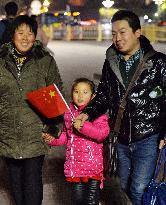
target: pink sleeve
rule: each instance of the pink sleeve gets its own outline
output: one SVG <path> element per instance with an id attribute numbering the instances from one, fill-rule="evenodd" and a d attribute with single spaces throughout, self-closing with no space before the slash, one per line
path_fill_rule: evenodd
<path id="1" fill-rule="evenodd" d="M 49 144 L 48 142 L 48 145 L 53 146 L 58 146 L 67 144 L 67 137 L 66 132 L 62 132 L 59 137 L 60 138 L 52 140 Z"/>
<path id="2" fill-rule="evenodd" d="M 110 131 L 109 125 L 108 123 L 108 119 L 107 115 L 103 115 L 101 116 L 95 120 L 96 121 L 90 122 L 86 121 L 83 125 L 84 126 L 80 129 L 80 133 L 81 133 L 89 137 L 90 138 L 94 139 L 99 142 L 102 142 L 108 135 Z"/>

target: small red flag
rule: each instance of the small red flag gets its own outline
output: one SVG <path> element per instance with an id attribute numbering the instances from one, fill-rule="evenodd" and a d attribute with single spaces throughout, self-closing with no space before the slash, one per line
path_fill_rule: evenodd
<path id="1" fill-rule="evenodd" d="M 69 107 L 66 102 L 61 93 L 55 84 L 52 84 L 46 87 L 43 87 L 37 90 L 27 93 L 27 98 L 31 104 L 39 110 L 42 114 L 48 118 L 53 118 L 63 114 L 65 112 L 70 110 Z"/>

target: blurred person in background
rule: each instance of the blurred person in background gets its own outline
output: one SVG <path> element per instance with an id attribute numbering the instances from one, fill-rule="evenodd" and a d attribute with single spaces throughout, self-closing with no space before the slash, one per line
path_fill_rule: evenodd
<path id="1" fill-rule="evenodd" d="M 26 93 L 30 92 L 39 88 L 45 86 L 55 83 L 61 91 L 62 89 L 62 82 L 59 70 L 54 59 L 39 41 L 35 41 L 37 33 L 37 22 L 26 15 L 22 15 L 15 18 L 13 22 L 12 41 L 7 44 L 4 44 L 0 49 L 0 122 L 1 126 L 0 133 L 0 155 L 4 160 L 6 162 L 9 174 L 10 184 L 14 199 L 16 205 L 41 205 L 43 197 L 42 168 L 45 154 L 48 152 L 48 147 L 42 138 L 43 125 L 45 128 L 45 122 L 47 125 L 47 119 L 45 119 L 35 110 L 31 107 L 26 98 Z"/>
<path id="2" fill-rule="evenodd" d="M 109 110 L 112 129 L 114 127 L 120 103 L 139 64 L 145 56 L 149 56 L 146 60 L 143 68 L 144 68 L 137 81 L 135 82 L 126 99 L 127 103 L 125 108 L 118 138 L 117 150 L 118 152 L 118 176 L 119 174 L 121 188 L 127 193 L 131 200 L 133 205 L 142 205 L 142 196 L 154 173 L 157 158 L 158 150 L 162 148 L 166 141 L 166 128 L 165 124 L 166 114 L 166 56 L 162 53 L 155 51 L 147 38 L 141 34 L 141 28 L 140 21 L 137 15 L 131 11 L 125 10 L 120 10 L 114 14 L 111 20 L 112 24 L 112 39 L 113 43 L 108 49 L 106 53 L 106 58 L 103 67 L 102 74 L 96 95 L 92 101 L 74 121 L 74 127 L 80 130 L 85 120 L 89 120 L 92 121 Z"/>
<path id="3" fill-rule="evenodd" d="M 0 21 L 0 46 L 5 43 L 7 43 L 11 41 L 11 34 L 13 21 L 17 14 L 18 10 L 18 6 L 14 1 L 10 1 L 12 2 L 9 2 L 5 5 L 6 19 Z"/>
<path id="4" fill-rule="evenodd" d="M 42 27 L 40 19 L 40 16 L 32 15 L 30 16 L 35 19 L 37 21 L 38 25 L 37 33 L 36 40 L 37 40 L 41 41 L 44 47 L 48 47 L 47 46 L 49 40 L 49 38 L 45 33 L 45 32 Z"/>

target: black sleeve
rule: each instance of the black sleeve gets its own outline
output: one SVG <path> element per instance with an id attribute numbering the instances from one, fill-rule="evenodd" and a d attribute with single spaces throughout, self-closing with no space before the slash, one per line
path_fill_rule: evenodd
<path id="1" fill-rule="evenodd" d="M 89 116 L 89 120 L 91 120 L 95 119 L 106 112 L 108 108 L 110 98 L 109 100 L 109 98 L 111 86 L 110 81 L 110 66 L 108 60 L 105 60 L 103 67 L 102 74 L 97 90 L 95 98 L 91 101 L 91 103 L 87 106 L 86 107 L 83 111 L 83 113 L 85 113 Z"/>
<path id="2" fill-rule="evenodd" d="M 161 113 L 160 117 L 161 115 L 160 122 L 160 139 L 164 139 L 165 138 L 166 140 L 166 120 L 165 122 L 166 118 L 166 57 L 164 54 L 163 57 L 165 57 L 163 63 L 164 64 L 159 66 L 162 66 L 161 72 L 162 80 L 162 84 L 163 96 L 161 104 Z"/>

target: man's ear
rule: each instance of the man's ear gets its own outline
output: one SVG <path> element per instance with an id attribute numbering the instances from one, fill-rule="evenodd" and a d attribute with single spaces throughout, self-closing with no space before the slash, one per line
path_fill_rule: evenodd
<path id="1" fill-rule="evenodd" d="M 93 94 L 91 100 L 97 95 L 95 94 Z"/>
<path id="2" fill-rule="evenodd" d="M 137 37 L 138 39 L 141 35 L 141 29 L 137 29 L 135 32 L 135 34 Z"/>

